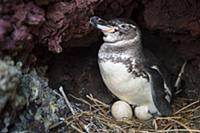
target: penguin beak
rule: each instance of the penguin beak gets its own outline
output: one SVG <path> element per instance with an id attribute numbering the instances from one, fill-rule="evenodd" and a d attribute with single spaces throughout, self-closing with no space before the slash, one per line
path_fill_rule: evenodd
<path id="1" fill-rule="evenodd" d="M 105 32 L 110 33 L 115 32 L 116 28 L 116 27 L 111 24 L 111 23 L 96 16 L 94 16 L 90 18 L 90 24 L 94 27 L 99 29 L 103 32 Z"/>

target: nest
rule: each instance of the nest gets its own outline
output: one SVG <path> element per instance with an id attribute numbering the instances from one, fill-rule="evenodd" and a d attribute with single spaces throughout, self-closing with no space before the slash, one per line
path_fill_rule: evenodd
<path id="1" fill-rule="evenodd" d="M 58 127 L 63 126 L 67 128 L 67 132 L 91 133 L 95 132 L 99 133 L 103 133 L 107 132 L 112 133 L 135 133 L 139 132 L 144 133 L 158 133 L 179 132 L 200 133 L 200 130 L 198 130 L 200 127 L 200 100 L 188 103 L 188 99 L 180 98 L 175 99 L 173 106 L 174 112 L 172 116 L 168 117 L 159 117 L 146 121 L 141 121 L 135 118 L 131 120 L 116 121 L 111 115 L 110 109 L 110 105 L 108 105 L 97 99 L 96 99 L 91 95 L 86 96 L 87 99 L 78 98 L 72 95 L 70 96 L 74 99 L 80 101 L 84 105 L 88 107 L 88 108 L 84 110 L 80 109 L 74 109 L 75 107 L 70 104 L 65 94 L 64 93 L 64 97 L 73 115 L 68 116 L 61 121 L 50 126 L 49 129 L 52 130 Z"/>

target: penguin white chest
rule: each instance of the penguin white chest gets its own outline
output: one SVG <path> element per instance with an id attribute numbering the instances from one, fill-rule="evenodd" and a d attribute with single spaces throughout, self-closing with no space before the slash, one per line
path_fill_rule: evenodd
<path id="1" fill-rule="evenodd" d="M 147 80 L 141 76 L 139 77 L 134 76 L 134 74 L 128 72 L 128 69 L 125 64 L 121 63 L 116 63 L 109 61 L 105 61 L 107 62 L 100 62 L 99 65 L 101 74 L 104 81 L 109 90 L 115 95 L 121 99 L 126 101 L 130 103 L 131 104 L 146 104 L 150 102 L 151 101 L 151 97 L 150 84 Z"/>

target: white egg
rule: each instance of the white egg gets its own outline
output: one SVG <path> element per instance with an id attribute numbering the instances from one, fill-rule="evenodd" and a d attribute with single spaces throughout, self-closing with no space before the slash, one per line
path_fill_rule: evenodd
<path id="1" fill-rule="evenodd" d="M 146 106 L 137 106 L 139 107 L 135 107 L 134 112 L 135 115 L 138 119 L 143 120 L 147 120 L 151 118 L 152 118 L 152 116 L 148 111 L 148 107 Z"/>
<path id="2" fill-rule="evenodd" d="M 118 101 L 116 102 L 112 105 L 111 112 L 113 116 L 116 120 L 131 119 L 133 116 L 132 108 L 131 107 L 127 102 L 123 101 Z"/>

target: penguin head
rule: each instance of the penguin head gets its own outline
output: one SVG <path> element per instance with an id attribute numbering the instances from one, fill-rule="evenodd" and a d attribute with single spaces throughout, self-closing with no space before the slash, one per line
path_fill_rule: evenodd
<path id="1" fill-rule="evenodd" d="M 107 21 L 96 16 L 94 16 L 90 18 L 90 24 L 96 28 L 101 30 L 102 31 L 104 35 L 103 40 L 106 42 L 110 43 L 114 43 L 120 41 L 132 40 L 134 39 L 136 41 L 140 41 L 140 37 L 141 35 L 140 30 L 136 23 L 132 21 L 124 19 L 112 19 L 108 21 Z"/>

